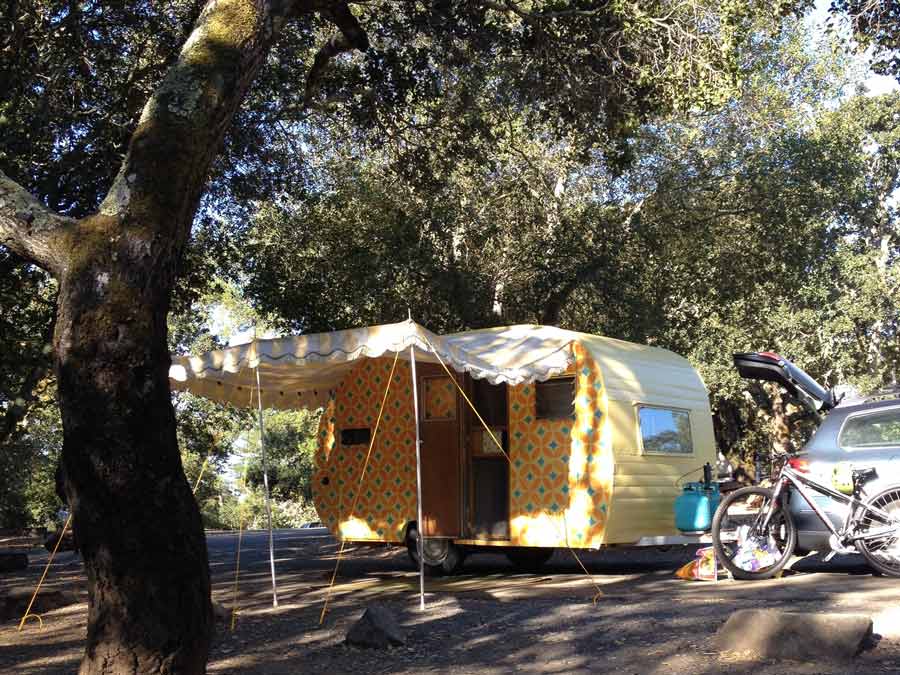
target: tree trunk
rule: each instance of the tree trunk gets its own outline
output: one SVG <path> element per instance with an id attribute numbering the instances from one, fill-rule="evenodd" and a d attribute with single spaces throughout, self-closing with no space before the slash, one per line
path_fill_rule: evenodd
<path id="1" fill-rule="evenodd" d="M 161 270 L 174 270 L 173 251 L 159 250 L 137 233 L 154 228 L 119 228 L 115 237 L 96 236 L 80 242 L 79 261 L 61 278 L 55 343 L 60 405 L 64 424 L 65 489 L 74 514 L 74 530 L 83 555 L 91 589 L 87 641 L 80 673 L 204 673 L 213 626 L 206 544 L 198 508 L 181 466 L 168 382 L 169 357 L 166 340 L 168 301 L 173 278 Z"/>
<path id="2" fill-rule="evenodd" d="M 793 422 L 788 410 L 788 404 L 779 387 L 771 385 L 772 401 L 772 419 L 773 451 L 775 455 L 789 454 L 795 452 L 795 448 L 793 440 L 794 433 Z"/>
<path id="3" fill-rule="evenodd" d="M 290 18 L 317 12 L 335 25 L 344 38 L 327 42 L 306 85 L 311 88 L 330 58 L 350 49 L 368 49 L 367 38 L 346 4 L 312 0 L 208 0 L 176 61 L 145 106 L 118 174 L 98 213 L 79 221 L 55 214 L 0 171 L 0 243 L 55 274 L 60 284 L 54 345 L 59 397 L 64 429 L 63 470 L 65 489 L 88 574 L 90 602 L 87 643 L 80 673 L 204 673 L 213 624 L 206 545 L 199 512 L 181 465 L 168 380 L 167 316 L 174 280 L 211 162 L 273 41 Z"/>

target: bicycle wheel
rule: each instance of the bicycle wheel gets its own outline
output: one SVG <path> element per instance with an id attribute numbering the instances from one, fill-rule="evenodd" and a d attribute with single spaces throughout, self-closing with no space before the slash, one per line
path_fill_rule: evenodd
<path id="1" fill-rule="evenodd" d="M 779 504 L 771 515 L 766 531 L 762 532 L 762 523 L 770 509 L 772 501 L 772 490 L 760 487 L 746 487 L 731 493 L 720 504 L 715 514 L 712 525 L 712 537 L 717 557 L 735 578 L 749 580 L 767 579 L 776 575 L 785 565 L 793 553 L 797 538 L 796 528 L 789 511 Z"/>
<path id="2" fill-rule="evenodd" d="M 900 487 L 891 487 L 879 493 L 866 502 L 866 506 L 877 508 L 889 515 L 887 519 L 863 508 L 856 532 L 859 535 L 883 531 L 884 535 L 874 539 L 857 540 L 856 544 L 857 548 L 873 569 L 886 575 L 900 577 Z"/>

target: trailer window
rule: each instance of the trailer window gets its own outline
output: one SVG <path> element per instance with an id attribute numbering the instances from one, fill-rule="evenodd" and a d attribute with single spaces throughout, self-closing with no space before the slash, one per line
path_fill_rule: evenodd
<path id="1" fill-rule="evenodd" d="M 369 428 L 348 428 L 346 429 L 342 429 L 340 435 L 342 446 L 365 445 L 369 445 L 371 438 L 371 433 Z"/>
<path id="2" fill-rule="evenodd" d="M 422 378 L 424 383 L 423 412 L 423 419 L 427 421 L 450 420 L 456 419 L 457 407 L 457 401 L 456 386 L 452 378 L 444 375 L 428 376 Z"/>
<path id="3" fill-rule="evenodd" d="M 895 447 L 900 446 L 900 407 L 872 414 L 860 415 L 848 418 L 840 435 L 839 445 L 844 448 L 889 447 Z"/>
<path id="4" fill-rule="evenodd" d="M 536 419 L 566 419 L 574 417 L 574 402 L 576 389 L 574 376 L 566 376 L 535 383 L 536 405 Z"/>
<path id="5" fill-rule="evenodd" d="M 643 453 L 666 454 L 693 454 L 693 449 L 689 411 L 657 407 L 650 407 L 640 406 L 638 410 L 639 423 Z"/>

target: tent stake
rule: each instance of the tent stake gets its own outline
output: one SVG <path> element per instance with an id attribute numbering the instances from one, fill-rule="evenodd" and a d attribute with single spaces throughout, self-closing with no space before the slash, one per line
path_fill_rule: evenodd
<path id="1" fill-rule="evenodd" d="M 261 385 L 258 365 L 255 370 L 257 383 L 258 413 L 260 446 L 263 472 L 265 504 L 267 517 L 269 553 L 272 584 L 273 600 L 273 607 L 278 607 L 278 602 L 276 582 L 274 562 L 274 553 L 272 523 L 270 501 L 268 478 L 267 473 L 267 459 L 264 438 L 263 408 L 261 396 Z"/>
<path id="2" fill-rule="evenodd" d="M 416 364 L 413 346 L 410 346 L 410 355 L 416 439 L 415 447 L 416 455 L 417 487 L 417 529 L 418 533 L 417 544 L 419 561 L 420 591 L 420 610 L 425 611 L 424 590 L 424 557 L 423 552 L 424 528 L 422 504 L 421 456 L 420 451 L 421 444 L 420 435 L 420 425 L 418 407 Z"/>

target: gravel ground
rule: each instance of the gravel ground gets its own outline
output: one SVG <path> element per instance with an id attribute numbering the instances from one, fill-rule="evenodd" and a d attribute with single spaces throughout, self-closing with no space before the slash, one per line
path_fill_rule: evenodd
<path id="1" fill-rule="evenodd" d="M 691 551 L 608 552 L 583 555 L 594 581 L 582 574 L 566 552 L 557 553 L 541 575 L 516 575 L 501 556 L 473 556 L 463 576 L 427 582 L 426 612 L 418 610 L 418 579 L 402 552 L 390 549 L 351 549 L 341 569 L 323 626 L 318 625 L 336 548 L 331 538 L 290 539 L 287 535 L 278 550 L 280 605 L 272 609 L 270 584 L 264 556 L 247 555 L 248 569 L 242 570 L 235 630 L 230 632 L 228 619 L 219 623 L 209 662 L 209 673 L 469 673 L 481 675 L 514 672 L 539 673 L 859 673 L 900 672 L 900 616 L 889 613 L 900 606 L 900 586 L 896 580 L 872 577 L 853 560 L 827 566 L 813 559 L 794 564 L 795 574 L 765 582 L 684 582 L 673 577 L 672 571 L 691 556 Z M 714 633 L 735 608 L 772 607 L 798 611 L 866 612 L 875 616 L 881 639 L 850 664 L 766 662 L 717 653 L 711 644 Z M 32 626 L 18 634 L 14 622 L 0 626 L 0 673 L 66 673 L 76 671 L 86 624 L 83 578 L 78 558 L 62 553 L 50 576 L 52 586 L 80 589 L 82 601 L 44 614 L 45 629 Z M 379 651 L 356 649 L 342 643 L 348 628 L 371 603 L 380 603 L 394 612 L 407 634 L 407 646 Z M 233 596 L 232 551 L 210 539 L 215 599 L 230 608 Z M 0 583 L 32 584 L 42 570 L 34 564 L 26 575 L 0 577 Z M 596 597 L 595 582 L 604 593 Z"/>

